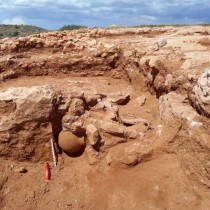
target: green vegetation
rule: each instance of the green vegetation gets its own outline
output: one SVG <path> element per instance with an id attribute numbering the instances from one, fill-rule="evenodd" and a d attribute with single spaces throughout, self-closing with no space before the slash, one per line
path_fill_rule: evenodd
<path id="1" fill-rule="evenodd" d="M 45 32 L 48 32 L 48 30 L 39 27 L 28 25 L 16 25 L 0 24 L 0 39 L 8 37 L 18 37 L 27 36 L 33 34 L 37 34 Z M 58 30 L 72 30 L 84 28 L 88 28 L 86 26 L 76 25 L 65 25 Z"/>
<path id="2" fill-rule="evenodd" d="M 40 33 L 47 32 L 47 30 L 39 27 L 28 25 L 12 25 L 0 24 L 0 38 L 13 37 L 27 36 L 32 34 L 36 34 Z"/>
<path id="3" fill-rule="evenodd" d="M 203 26 L 210 26 L 210 23 L 200 23 L 202 24 L 198 24 L 196 25 Z"/>
<path id="4" fill-rule="evenodd" d="M 63 31 L 64 30 L 75 30 L 83 28 L 88 28 L 86 26 L 76 25 L 64 25 L 64 26 L 59 29 L 59 30 Z"/>

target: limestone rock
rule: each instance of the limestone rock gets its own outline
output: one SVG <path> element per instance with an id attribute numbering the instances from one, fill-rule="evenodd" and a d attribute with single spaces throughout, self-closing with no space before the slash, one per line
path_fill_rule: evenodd
<path id="1" fill-rule="evenodd" d="M 125 51 L 123 54 L 124 57 L 127 58 L 132 57 L 134 53 L 133 51 L 129 50 L 130 51 Z"/>
<path id="2" fill-rule="evenodd" d="M 112 101 L 118 105 L 124 105 L 128 103 L 130 99 L 130 95 L 128 94 L 122 94 L 121 96 L 117 96 L 119 97 Z"/>
<path id="3" fill-rule="evenodd" d="M 166 75 L 166 65 L 164 61 L 166 58 L 157 56 L 145 56 L 147 57 L 142 57 L 139 62 L 139 64 L 141 67 L 141 69 L 147 80 L 147 84 L 151 92 L 156 92 L 159 98 L 159 96 L 161 93 L 162 92 L 168 92 L 175 84 L 175 83 L 171 74 Z"/>
<path id="4" fill-rule="evenodd" d="M 106 108 L 111 109 L 113 107 L 112 102 L 113 104 L 113 99 L 109 98 L 105 99 L 107 100 L 101 101 L 97 104 L 97 108 L 100 109 L 108 109 Z"/>
<path id="5" fill-rule="evenodd" d="M 119 117 L 119 107 L 118 106 L 114 106 L 110 108 L 107 108 L 105 115 L 105 119 L 108 121 L 119 121 L 120 120 Z"/>
<path id="6" fill-rule="evenodd" d="M 86 133 L 88 140 L 88 141 L 92 146 L 98 143 L 100 139 L 100 136 L 98 130 L 95 126 L 96 125 L 90 124 L 88 124 L 86 128 Z"/>
<path id="7" fill-rule="evenodd" d="M 136 102 L 137 102 L 139 106 L 143 106 L 144 105 L 146 101 L 146 97 L 144 96 L 140 96 L 136 98 Z"/>
<path id="8" fill-rule="evenodd" d="M 98 103 L 98 99 L 100 99 L 100 96 L 93 93 L 85 93 L 84 96 L 85 102 L 89 107 L 93 107 Z"/>
<path id="9" fill-rule="evenodd" d="M 106 158 L 107 164 L 113 167 L 120 166 L 126 167 L 124 166 L 133 166 L 139 163 L 139 162 L 143 162 L 144 160 L 149 158 L 153 153 L 152 149 L 147 146 L 144 145 L 140 142 L 127 142 L 129 143 L 121 144 L 113 148 L 111 148 Z"/>
<path id="10" fill-rule="evenodd" d="M 114 136 L 122 136 L 123 138 L 124 134 L 124 127 L 121 125 L 115 122 L 111 123 L 106 121 L 98 120 L 97 122 L 97 126 L 100 132 L 101 132 L 107 133 Z"/>
<path id="11" fill-rule="evenodd" d="M 118 51 L 117 46 L 113 44 L 105 44 L 104 46 L 107 52 L 110 53 L 114 53 Z"/>
<path id="12" fill-rule="evenodd" d="M 80 118 L 79 120 L 71 124 L 70 123 L 69 130 L 76 135 L 84 135 L 85 133 L 85 128 L 83 127 L 83 123 Z"/>
<path id="13" fill-rule="evenodd" d="M 84 104 L 83 100 L 79 99 L 74 99 L 70 107 L 70 111 L 69 112 L 73 114 L 71 115 L 79 116 L 83 114 L 84 114 L 85 110 L 84 108 Z"/>
<path id="14" fill-rule="evenodd" d="M 85 146 L 84 139 L 84 137 L 79 137 L 68 131 L 61 131 L 59 135 L 59 138 L 58 143 L 61 148 L 66 152 L 71 154 L 74 153 L 81 151 Z"/>
<path id="15" fill-rule="evenodd" d="M 0 75 L 0 81 L 5 81 L 3 80 L 15 78 L 18 76 L 17 72 L 16 72 L 12 70 L 9 71 L 1 74 Z"/>
<path id="16" fill-rule="evenodd" d="M 73 41 L 69 41 L 64 45 L 63 52 L 63 53 L 72 52 L 70 51 L 76 47 L 76 46 L 74 42 Z"/>
<path id="17" fill-rule="evenodd" d="M 128 127 L 128 129 L 127 127 L 124 131 L 125 133 L 125 137 L 128 139 L 136 139 L 138 136 L 138 134 L 136 130 Z"/>
<path id="18" fill-rule="evenodd" d="M 157 44 L 159 48 L 165 46 L 167 44 L 167 40 L 164 38 L 160 38 L 157 40 Z"/>
<path id="19" fill-rule="evenodd" d="M 143 118 L 135 117 L 135 115 L 131 114 L 125 114 L 119 113 L 120 122 L 121 122 L 126 125 L 129 126 L 129 125 L 132 126 L 130 125 L 140 124 L 145 126 L 149 126 L 150 124 L 151 123 L 147 120 Z"/>
<path id="20" fill-rule="evenodd" d="M 120 116 L 121 121 L 125 124 L 128 125 L 143 124 L 143 125 L 148 126 L 150 125 L 150 122 L 142 118 L 128 118 Z"/>
<path id="21" fill-rule="evenodd" d="M 93 47 L 97 45 L 97 41 L 94 39 L 92 40 L 87 41 L 87 45 L 90 47 Z"/>
<path id="22" fill-rule="evenodd" d="M 197 113 L 189 104 L 185 103 L 185 100 L 186 96 L 180 95 L 174 92 L 171 92 L 168 94 L 160 97 L 159 102 L 160 115 L 160 119 L 164 121 L 166 123 L 171 124 L 175 123 L 175 120 L 183 120 L 191 122 L 199 117 L 199 116 Z"/>
<path id="23" fill-rule="evenodd" d="M 195 82 L 197 78 L 195 77 L 197 76 L 189 73 L 187 76 L 188 80 L 191 82 Z"/>
<path id="24" fill-rule="evenodd" d="M 209 68 L 202 74 L 198 80 L 197 84 L 194 87 L 192 91 L 192 94 L 190 94 L 191 101 L 193 105 L 198 111 L 200 113 L 208 117 L 210 117 L 210 68 Z"/>
<path id="25" fill-rule="evenodd" d="M 173 82 L 172 84 L 173 80 L 173 76 L 171 74 L 167 74 L 165 80 L 165 85 L 168 90 L 170 90 L 171 86 L 172 88 Z"/>

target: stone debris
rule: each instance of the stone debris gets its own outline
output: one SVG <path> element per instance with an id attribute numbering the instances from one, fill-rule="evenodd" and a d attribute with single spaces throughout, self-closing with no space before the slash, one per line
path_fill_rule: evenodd
<path id="1" fill-rule="evenodd" d="M 86 133 L 88 141 L 92 146 L 96 144 L 100 141 L 100 137 L 98 129 L 94 126 L 96 125 L 90 124 L 86 126 Z"/>
<path id="2" fill-rule="evenodd" d="M 12 70 L 9 71 L 5 73 L 0 74 L 0 82 L 8 79 L 12 79 L 17 77 L 18 75 L 18 73 Z"/>
<path id="3" fill-rule="evenodd" d="M 128 118 L 120 116 L 121 122 L 122 122 L 127 125 L 131 125 L 140 124 L 147 126 L 151 125 L 150 124 L 150 122 L 142 118 Z"/>
<path id="4" fill-rule="evenodd" d="M 144 105 L 146 101 L 146 97 L 144 96 L 140 96 L 136 98 L 136 102 L 137 102 L 139 106 L 143 106 Z"/>
<path id="5" fill-rule="evenodd" d="M 112 101 L 118 105 L 124 105 L 129 102 L 130 98 L 130 95 L 128 94 L 124 94 L 126 95 L 122 95 L 117 98 L 118 99 L 116 99 Z"/>
<path id="6" fill-rule="evenodd" d="M 167 44 L 167 40 L 164 38 L 160 38 L 157 40 L 157 44 L 159 48 L 160 48 L 166 45 Z"/>
<path id="7" fill-rule="evenodd" d="M 171 92 L 168 94 L 160 97 L 159 102 L 160 115 L 160 119 L 164 121 L 165 122 L 173 124 L 175 121 L 176 120 L 183 120 L 188 121 L 188 119 L 196 119 L 197 116 L 198 118 L 198 114 L 197 113 L 192 107 L 185 103 L 185 100 L 186 96 L 180 95 L 174 92 Z"/>
<path id="8" fill-rule="evenodd" d="M 190 93 L 190 98 L 193 105 L 198 111 L 200 113 L 208 117 L 210 117 L 210 68 L 206 70 L 199 78 L 196 85 L 194 87 L 191 94 Z"/>
<path id="9" fill-rule="evenodd" d="M 124 136 L 124 127 L 121 125 L 117 123 L 114 123 L 113 121 L 113 123 L 105 121 L 99 120 L 97 122 L 97 126 L 99 130 L 99 132 L 104 132 L 110 134 L 114 136 Z"/>

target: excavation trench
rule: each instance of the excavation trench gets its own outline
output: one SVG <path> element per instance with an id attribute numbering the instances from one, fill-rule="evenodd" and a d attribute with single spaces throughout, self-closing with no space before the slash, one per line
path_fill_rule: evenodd
<path id="1" fill-rule="evenodd" d="M 208 73 L 202 77 L 202 82 L 196 86 L 199 91 L 195 94 L 191 94 L 204 68 L 208 65 L 209 54 L 206 39 L 207 29 L 190 27 L 186 28 L 165 27 L 159 28 L 82 29 L 78 31 L 51 32 L 47 34 L 34 35 L 29 37 L 0 40 L 1 55 L 0 62 L 0 175 L 0 208 L 7 209 L 18 209 L 23 206 L 28 209 L 130 209 L 134 210 L 139 209 L 208 209 L 210 202 L 209 188 L 210 184 L 208 175 L 210 158 L 209 154 L 209 118 L 201 115 L 208 112 L 208 105 L 197 100 L 198 92 L 203 99 L 202 93 L 208 83 Z M 43 162 L 46 161 L 53 166 L 50 144 L 50 139 L 52 135 L 56 144 L 56 153 L 58 157 L 58 167 L 52 167 L 52 180 L 46 184 L 44 180 Z M 71 139 L 76 145 L 77 152 L 61 147 L 59 140 L 60 134 Z M 165 36 L 167 41 L 165 46 L 158 48 L 156 42 L 160 35 Z M 189 94 L 196 110 L 201 110 L 199 115 L 192 107 L 188 99 Z M 25 167 L 28 171 L 25 175 L 19 172 L 21 167 Z"/>
<path id="2" fill-rule="evenodd" d="M 98 127 L 102 137 L 102 141 L 108 140 L 101 148 L 102 153 L 106 151 L 119 143 L 129 141 L 133 139 L 140 139 L 144 136 L 150 136 L 150 138 L 155 135 L 155 131 L 151 129 L 151 121 L 153 128 L 157 126 L 159 118 L 159 108 L 158 99 L 161 95 L 169 92 L 173 87 L 169 89 L 164 85 L 156 87 L 155 85 L 159 79 L 166 75 L 160 74 L 160 72 L 166 72 L 164 65 L 158 60 L 156 67 L 149 67 L 149 60 L 144 64 L 138 64 L 121 56 L 112 63 L 111 72 L 112 76 L 105 70 L 81 70 L 80 74 L 83 77 L 74 77 L 74 71 L 69 70 L 64 74 L 59 74 L 52 76 L 24 76 L 1 83 L 0 86 L 3 91 L 9 88 L 22 87 L 30 88 L 36 86 L 41 86 L 45 85 L 50 87 L 52 92 L 51 104 L 47 104 L 51 109 L 48 116 L 44 121 L 51 124 L 51 132 L 49 126 L 41 131 L 42 123 L 38 123 L 37 128 L 40 132 L 31 132 L 32 127 L 28 126 L 24 127 L 17 135 L 26 138 L 22 143 L 18 141 L 15 133 L 11 139 L 9 145 L 5 144 L 6 152 L 1 154 L 6 158 L 9 157 L 21 160 L 27 160 L 35 162 L 42 160 L 51 160 L 51 151 L 48 146 L 52 136 L 56 144 L 56 149 L 60 154 L 63 150 L 59 145 L 58 138 L 61 131 L 69 131 L 79 137 L 83 137 L 85 142 L 86 146 L 90 144 L 87 139 L 86 128 L 87 124 L 93 124 Z M 26 144 L 20 151 L 12 155 L 12 149 L 19 144 Z M 29 148 L 29 153 L 22 158 L 22 153 L 25 148 Z M 145 101 L 139 103 L 137 100 L 139 96 L 145 97 Z M 43 136 L 42 144 L 39 146 L 39 136 Z M 103 66 L 98 67 L 104 69 L 109 68 L 109 65 Z M 120 70 L 119 59 L 123 66 L 123 70 Z M 125 121 L 120 120 L 119 112 L 125 120 Z M 152 80 L 147 79 L 150 72 Z M 91 77 L 96 74 L 104 76 Z M 31 126 L 33 126 L 33 119 L 31 119 Z M 30 141 L 34 142 L 30 147 Z"/>

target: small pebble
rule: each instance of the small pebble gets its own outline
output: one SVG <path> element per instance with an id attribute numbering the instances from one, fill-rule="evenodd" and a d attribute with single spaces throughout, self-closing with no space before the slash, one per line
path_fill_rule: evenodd
<path id="1" fill-rule="evenodd" d="M 16 172 L 23 173 L 27 173 L 28 171 L 26 168 L 22 167 L 21 168 L 16 170 Z"/>

